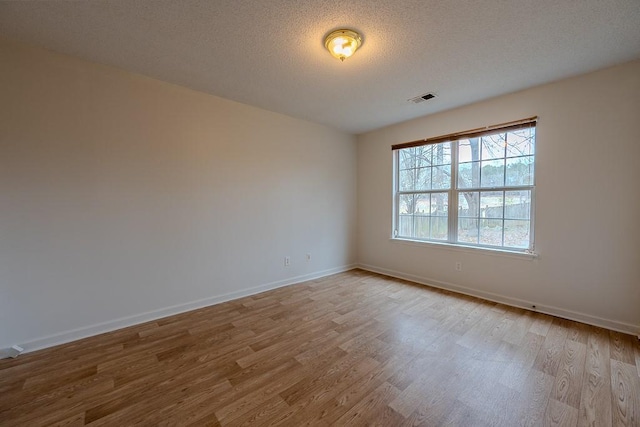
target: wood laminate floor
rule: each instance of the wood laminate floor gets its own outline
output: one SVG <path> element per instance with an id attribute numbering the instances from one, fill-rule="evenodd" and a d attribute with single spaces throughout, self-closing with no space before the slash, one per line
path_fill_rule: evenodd
<path id="1" fill-rule="evenodd" d="M 542 425 L 575 426 L 640 426 L 640 347 L 636 337 L 357 270 L 354 270 L 97 336 L 0 362 L 0 426 L 64 425 L 69 426 L 177 425 L 212 426 L 275 425 L 495 426 Z"/>

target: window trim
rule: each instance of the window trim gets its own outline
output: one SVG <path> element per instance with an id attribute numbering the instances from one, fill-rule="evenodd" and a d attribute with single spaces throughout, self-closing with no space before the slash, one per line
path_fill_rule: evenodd
<path id="1" fill-rule="evenodd" d="M 490 246 L 491 247 L 479 246 L 471 246 L 463 244 L 458 244 L 438 241 L 424 240 L 416 240 L 408 238 L 398 237 L 390 237 L 389 240 L 393 243 L 411 246 L 422 247 L 430 247 L 456 252 L 478 253 L 482 253 L 486 255 L 496 255 L 513 258 L 526 259 L 534 259 L 539 257 L 538 252 L 530 251 L 522 251 Z"/>
<path id="2" fill-rule="evenodd" d="M 393 202 L 391 240 L 416 244 L 427 244 L 451 248 L 473 250 L 479 249 L 487 251 L 526 256 L 537 257 L 535 250 L 535 196 L 537 168 L 536 162 L 537 146 L 534 155 L 534 174 L 532 183 L 527 186 L 510 186 L 467 188 L 459 189 L 457 181 L 459 164 L 458 158 L 459 140 L 507 132 L 531 127 L 537 128 L 538 116 L 529 118 L 445 135 L 406 143 L 392 145 L 393 161 Z M 485 245 L 458 241 L 458 209 L 451 209 L 452 206 L 459 207 L 459 196 L 461 192 L 522 191 L 531 191 L 531 198 L 529 218 L 530 230 L 530 243 L 528 248 L 519 248 L 504 246 Z M 440 144 L 438 143 L 451 142 L 451 182 L 449 190 L 437 189 L 418 191 L 399 191 L 399 150 L 422 146 Z M 448 194 L 448 240 L 426 239 L 398 235 L 400 196 L 404 194 L 417 194 L 444 193 Z M 502 218 L 504 226 L 504 213 Z"/>

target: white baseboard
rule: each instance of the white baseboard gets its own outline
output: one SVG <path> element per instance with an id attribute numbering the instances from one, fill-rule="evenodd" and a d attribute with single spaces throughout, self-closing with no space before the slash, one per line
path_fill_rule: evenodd
<path id="1" fill-rule="evenodd" d="M 603 318 L 583 313 L 573 311 L 552 306 L 542 306 L 538 303 L 478 290 L 458 285 L 429 278 L 422 277 L 397 271 L 365 264 L 358 264 L 358 268 L 368 271 L 411 281 L 424 285 L 447 290 L 507 305 L 543 313 L 566 319 L 588 324 L 628 334 L 640 336 L 640 325 L 635 325 L 627 323 Z M 533 305 L 537 306 L 535 310 L 531 309 Z"/>
<path id="2" fill-rule="evenodd" d="M 92 325 L 62 332 L 36 339 L 20 344 L 24 349 L 24 353 L 30 352 L 58 345 L 123 328 L 169 316 L 217 304 L 270 290 L 351 270 L 357 267 L 356 265 L 348 265 L 334 268 L 294 277 L 238 291 L 163 308 Z"/>
<path id="3" fill-rule="evenodd" d="M 20 345 L 26 353 L 58 345 L 123 328 L 169 316 L 205 307 L 274 289 L 347 271 L 356 268 L 407 280 L 428 286 L 444 289 L 520 308 L 531 309 L 533 302 L 513 298 L 469 288 L 450 283 L 422 277 L 397 271 L 365 264 L 352 264 L 277 281 L 242 290 L 147 312 L 58 333 L 26 342 Z M 541 306 L 536 302 L 536 307 L 535 311 L 604 328 L 634 335 L 640 336 L 640 326 L 612 320 L 550 306 Z"/>

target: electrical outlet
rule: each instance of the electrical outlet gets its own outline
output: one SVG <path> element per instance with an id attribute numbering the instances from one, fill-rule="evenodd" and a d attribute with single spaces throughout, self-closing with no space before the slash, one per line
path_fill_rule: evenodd
<path id="1" fill-rule="evenodd" d="M 462 263 L 461 261 L 457 261 L 455 264 L 455 270 L 458 271 L 462 271 L 463 268 Z"/>
<path id="2" fill-rule="evenodd" d="M 311 255 L 312 254 L 308 253 L 306 255 L 306 261 L 309 262 L 311 261 Z"/>
<path id="3" fill-rule="evenodd" d="M 289 256 L 285 256 L 284 261 L 284 266 L 286 267 L 290 266 L 291 261 Z"/>

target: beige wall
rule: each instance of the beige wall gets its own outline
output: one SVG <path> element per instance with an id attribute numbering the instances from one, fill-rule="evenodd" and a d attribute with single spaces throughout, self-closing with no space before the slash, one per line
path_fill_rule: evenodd
<path id="1" fill-rule="evenodd" d="M 640 334 L 640 169 L 640 60 L 628 64 L 538 87 L 439 114 L 432 115 L 361 135 L 358 140 L 358 259 L 366 268 L 523 306 L 536 304 L 539 310 Z M 392 144 L 505 122 L 538 115 L 539 119 L 537 130 L 535 236 L 537 259 L 496 255 L 485 251 L 447 249 L 430 245 L 398 243 L 390 240 L 392 219 Z M 455 272 L 455 261 L 463 261 L 463 271 Z"/>
<path id="2" fill-rule="evenodd" d="M 640 147 L 635 124 L 640 116 L 640 61 L 392 126 L 358 137 L 357 152 L 353 137 L 331 129 L 110 68 L 0 39 L 0 348 L 19 343 L 33 349 L 344 269 L 358 260 L 364 267 L 518 305 L 536 304 L 542 310 L 630 332 L 640 333 L 640 199 L 638 195 Z M 536 259 L 391 241 L 392 144 L 531 116 L 539 115 L 537 151 Z M 455 261 L 463 261 L 463 272 L 454 271 Z M 291 267 L 283 267 L 283 257 L 291 256 Z"/>
<path id="3" fill-rule="evenodd" d="M 355 138 L 335 130 L 106 67 L 0 39 L 0 347 L 26 343 L 28 350 L 67 340 L 343 269 L 355 261 L 356 155 Z M 284 268 L 283 256 L 291 256 L 291 267 Z"/>

